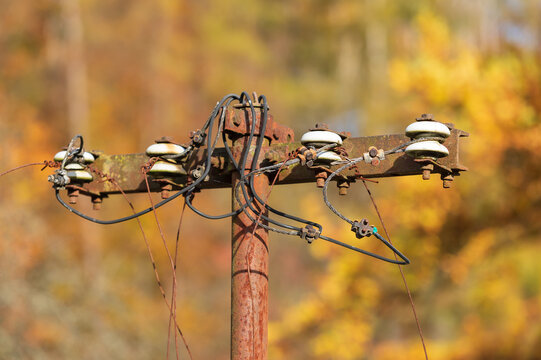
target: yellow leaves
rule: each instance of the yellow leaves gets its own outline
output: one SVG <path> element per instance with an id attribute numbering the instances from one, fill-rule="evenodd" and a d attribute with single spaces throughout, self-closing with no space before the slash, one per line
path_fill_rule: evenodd
<path id="1" fill-rule="evenodd" d="M 344 316 L 334 321 L 330 330 L 323 333 L 310 341 L 315 355 L 324 359 L 342 359 L 346 360 L 353 359 L 359 359 L 365 352 L 365 347 L 372 334 L 372 327 L 366 321 L 359 318 L 351 318 L 348 316 Z"/>
<path id="2" fill-rule="evenodd" d="M 449 29 L 442 18 L 432 12 L 424 10 L 416 18 L 416 22 L 420 34 L 419 45 L 419 53 L 428 56 L 434 56 L 441 59 L 447 55 L 452 45 L 450 37 Z"/>
<path id="3" fill-rule="evenodd" d="M 476 236 L 469 240 L 468 244 L 456 255 L 450 255 L 442 261 L 442 268 L 456 284 L 461 283 L 467 279 L 470 274 L 470 270 L 472 266 L 478 266 L 481 259 L 487 258 L 495 240 L 495 230 L 491 229 L 488 229 L 477 234 Z"/>

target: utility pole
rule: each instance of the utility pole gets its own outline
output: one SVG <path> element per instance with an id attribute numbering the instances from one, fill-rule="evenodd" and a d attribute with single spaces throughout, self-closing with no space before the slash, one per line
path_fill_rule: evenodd
<path id="1" fill-rule="evenodd" d="M 231 358 L 235 360 L 243 359 L 267 359 L 268 288 L 268 231 L 258 225 L 254 232 L 255 224 L 243 211 L 232 217 L 231 310 Z M 443 182 L 443 187 L 448 189 L 455 176 L 468 169 L 459 163 L 459 139 L 469 135 L 465 132 L 455 128 L 450 124 L 443 125 L 447 137 L 440 139 L 449 154 L 438 159 L 424 156 L 408 155 L 403 152 L 384 154 L 383 149 L 392 149 L 409 142 L 419 133 L 424 137 L 426 126 L 431 127 L 432 115 L 424 114 L 418 119 L 425 127 L 409 128 L 409 135 L 386 135 L 352 138 L 342 133 L 343 142 L 341 146 L 351 159 L 365 156 L 365 161 L 358 162 L 355 168 L 346 169 L 335 177 L 341 195 L 345 195 L 350 184 L 360 177 L 367 178 L 376 178 L 422 174 L 425 180 L 429 179 L 431 174 L 439 174 Z M 254 103 L 257 112 L 254 120 L 246 105 L 238 105 L 225 113 L 223 130 L 230 140 L 233 160 L 239 161 L 244 153 L 248 153 L 248 164 L 252 164 L 255 144 L 260 137 L 264 138 L 263 147 L 255 164 L 259 166 L 282 162 L 291 157 L 302 144 L 295 142 L 292 129 L 276 123 L 270 115 L 263 133 L 261 127 L 262 105 Z M 91 166 L 115 180 L 117 184 L 105 181 L 92 181 L 65 186 L 72 195 L 76 193 L 89 196 L 94 204 L 101 204 L 103 198 L 120 193 L 119 186 L 126 193 L 148 192 L 145 182 L 141 180 L 141 166 L 148 163 L 150 157 L 144 154 L 108 155 L 103 153 L 91 152 L 97 159 Z M 174 174 L 149 178 L 151 192 L 161 192 L 163 198 L 167 198 L 170 192 L 183 189 L 201 175 L 200 168 L 206 164 L 206 151 L 199 151 L 177 165 Z M 231 187 L 233 191 L 232 208 L 237 211 L 240 205 L 235 199 L 234 192 L 241 175 L 236 170 L 225 148 L 216 148 L 212 154 L 210 171 L 198 186 L 202 189 Z M 276 185 L 314 182 L 321 188 L 328 174 L 340 166 L 298 163 L 273 174 Z M 265 199 L 270 191 L 269 179 L 266 175 L 254 176 L 254 189 Z M 436 147 L 443 145 L 432 141 L 432 145 L 416 149 L 421 152 L 432 146 Z M 325 125 L 319 123 L 318 130 L 328 130 Z M 254 129 L 251 144 L 249 140 L 250 129 Z M 253 170 L 247 167 L 246 172 Z"/>

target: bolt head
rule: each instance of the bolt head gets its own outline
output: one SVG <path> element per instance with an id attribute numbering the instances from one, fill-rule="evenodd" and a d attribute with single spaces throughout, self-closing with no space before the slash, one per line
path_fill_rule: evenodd
<path id="1" fill-rule="evenodd" d="M 377 158 L 375 158 L 371 160 L 371 165 L 376 166 L 378 166 L 380 164 L 380 160 Z"/>
<path id="2" fill-rule="evenodd" d="M 378 150 L 374 147 L 370 147 L 369 150 L 369 155 L 372 157 L 376 157 L 378 154 Z"/>
<path id="3" fill-rule="evenodd" d="M 423 114 L 420 114 L 422 115 L 418 118 L 415 119 L 418 121 L 433 121 L 434 119 L 433 114 L 427 113 Z"/>
<path id="4" fill-rule="evenodd" d="M 328 125 L 329 124 L 323 123 L 316 123 L 315 126 L 316 129 L 327 130 L 329 130 Z"/>
<path id="5" fill-rule="evenodd" d="M 163 136 L 160 138 L 155 140 L 156 143 L 173 143 L 173 139 L 171 137 L 167 136 Z"/>
<path id="6" fill-rule="evenodd" d="M 430 178 L 431 170 L 429 169 L 424 169 L 422 175 L 422 179 L 425 180 L 429 180 Z"/>

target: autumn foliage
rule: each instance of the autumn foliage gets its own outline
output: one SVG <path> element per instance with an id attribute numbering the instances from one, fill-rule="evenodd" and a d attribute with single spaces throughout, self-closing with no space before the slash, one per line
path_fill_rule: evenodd
<path id="1" fill-rule="evenodd" d="M 438 119 L 470 133 L 461 150 L 462 161 L 469 169 L 445 191 L 436 175 L 428 182 L 418 176 L 387 179 L 370 185 L 394 243 L 413 261 L 403 269 L 417 307 L 430 359 L 537 359 L 541 350 L 541 241 L 541 120 L 540 5 L 535 1 L 474 2 L 466 1 L 227 1 L 13 1 L 0 3 L 0 153 L 0 172 L 28 162 L 47 160 L 76 133 L 82 133 L 88 148 L 112 153 L 142 152 L 155 139 L 166 134 L 185 142 L 189 131 L 201 126 L 219 97 L 246 89 L 267 95 L 274 119 L 293 128 L 298 136 L 321 120 L 338 130 L 349 130 L 356 136 L 400 132 L 421 113 L 430 112 Z M 155 282 L 152 268 L 138 226 L 134 222 L 104 227 L 82 221 L 58 206 L 46 178 L 50 171 L 35 167 L 0 177 L 0 359 L 161 359 L 166 357 L 168 313 Z M 411 308 L 397 267 L 318 242 L 308 246 L 299 239 L 271 234 L 269 359 L 420 359 L 424 357 Z M 178 300 L 178 320 L 196 359 L 229 359 L 229 320 L 230 221 L 207 221 L 187 212 L 181 230 Z M 323 222 L 328 233 L 374 251 L 385 252 L 373 239 L 355 240 L 348 227 L 325 208 L 318 188 L 311 184 L 273 189 L 272 204 Z M 333 195 L 333 201 L 353 217 L 366 217 L 376 224 L 377 216 L 361 184 L 355 183 L 346 198 Z M 146 216 L 141 219 L 151 241 L 166 290 L 171 289 L 171 275 L 153 217 Z M 209 190 L 197 195 L 197 205 L 213 213 L 226 212 L 231 203 L 228 190 Z M 129 214 L 129 208 L 121 197 L 104 199 L 103 209 L 95 213 L 86 199 L 80 199 L 79 208 L 103 219 Z M 172 247 L 182 203 L 177 201 L 158 212 Z M 134 206 L 142 208 L 148 205 L 148 197 L 133 195 Z"/>

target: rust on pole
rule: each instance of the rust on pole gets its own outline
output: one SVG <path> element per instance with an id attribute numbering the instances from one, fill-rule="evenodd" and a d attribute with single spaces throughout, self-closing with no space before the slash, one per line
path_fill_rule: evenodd
<path id="1" fill-rule="evenodd" d="M 255 225 L 243 212 L 232 218 L 232 253 L 231 276 L 231 359 L 235 360 L 254 359 L 267 359 L 268 290 L 268 231 L 260 227 L 253 231 Z M 268 193 L 269 185 L 267 176 L 256 176 L 254 180 L 254 186 L 256 191 L 264 196 Z M 239 209 L 239 205 L 235 200 L 235 196 L 233 192 L 233 210 Z M 239 179 L 236 173 L 233 177 L 233 190 Z M 242 193 L 239 198 L 243 199 Z"/>
<path id="2" fill-rule="evenodd" d="M 268 230 L 256 225 L 244 211 L 232 218 L 231 292 L 231 360 L 267 359 L 268 317 Z M 247 130 L 229 134 L 233 142 L 233 155 L 239 164 L 244 153 L 247 157 L 246 165 L 252 164 L 253 151 L 259 136 L 255 136 L 250 145 Z M 240 180 L 240 174 L 232 173 L 232 207 L 234 211 L 239 209 L 241 205 L 237 202 L 237 196 L 245 203 L 244 193 L 236 186 Z M 263 175 L 254 177 L 254 189 L 264 200 L 269 194 L 269 181 L 267 176 Z M 268 211 L 254 202 L 255 208 L 264 215 L 268 215 Z M 242 122 L 251 123 L 251 117 L 244 111 L 245 116 Z M 251 212 L 252 218 L 258 218 L 257 214 Z M 247 167 L 245 173 L 249 173 L 252 167 Z M 254 126 L 258 129 L 259 117 Z M 235 189 L 239 190 L 239 194 L 235 194 Z M 268 143 L 268 139 L 263 140 Z"/>

